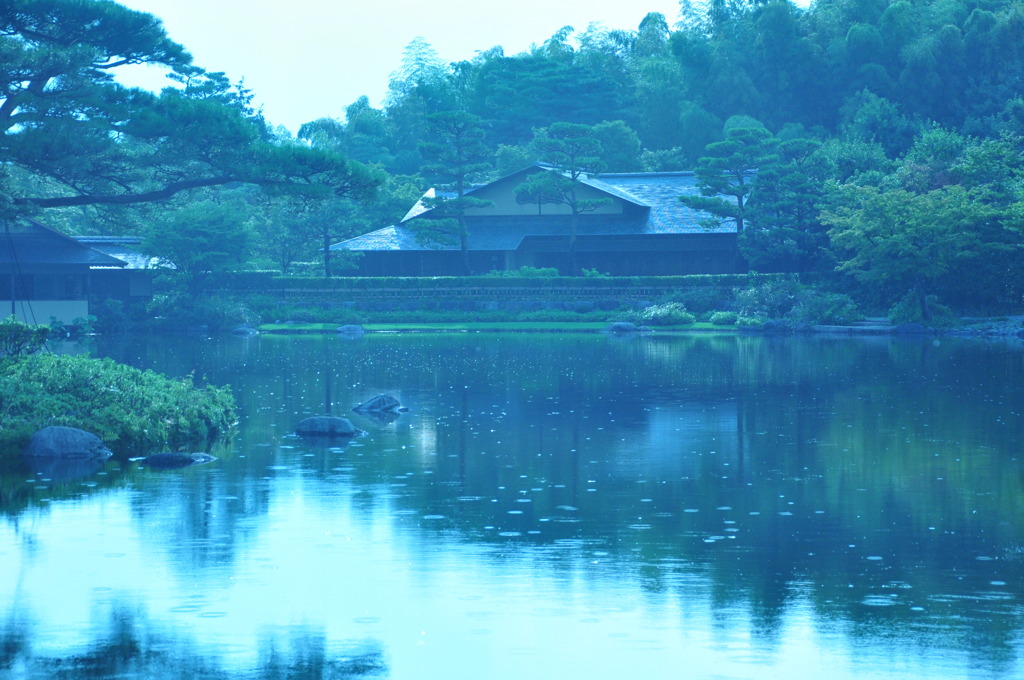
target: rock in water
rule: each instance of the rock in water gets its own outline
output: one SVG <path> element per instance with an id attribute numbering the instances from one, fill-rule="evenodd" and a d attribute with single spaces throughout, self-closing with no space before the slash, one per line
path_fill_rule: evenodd
<path id="1" fill-rule="evenodd" d="M 297 426 L 296 433 L 302 436 L 333 437 L 353 437 L 361 432 L 347 419 L 338 417 L 318 416 L 304 419 Z"/>
<path id="2" fill-rule="evenodd" d="M 388 395 L 381 394 L 353 408 L 354 412 L 392 412 L 402 410 L 402 406 L 398 400 Z"/>
<path id="3" fill-rule="evenodd" d="M 29 443 L 22 452 L 23 456 L 33 458 L 45 458 L 67 460 L 93 460 L 102 461 L 110 458 L 113 454 L 96 435 L 80 429 L 60 426 L 49 426 L 35 433 Z"/>
<path id="4" fill-rule="evenodd" d="M 155 454 L 148 456 L 141 461 L 142 465 L 155 469 L 172 469 L 207 463 L 217 459 L 213 456 L 203 453 L 191 453 L 165 452 Z"/>

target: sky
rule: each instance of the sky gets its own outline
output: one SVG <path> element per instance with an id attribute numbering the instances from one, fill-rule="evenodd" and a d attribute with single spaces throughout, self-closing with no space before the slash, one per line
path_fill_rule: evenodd
<path id="1" fill-rule="evenodd" d="M 365 94 L 373 106 L 380 106 L 391 74 L 400 66 L 403 50 L 417 35 L 426 39 L 446 62 L 469 60 L 478 52 L 500 44 L 507 54 L 516 54 L 544 41 L 566 24 L 582 32 L 593 22 L 611 29 L 636 30 L 647 12 L 661 12 L 672 26 L 678 20 L 679 0 L 643 0 L 638 4 L 629 0 L 435 0 L 431 3 L 420 0 L 118 0 L 127 7 L 156 15 L 162 20 L 169 36 L 193 54 L 195 64 L 210 71 L 224 71 L 233 82 L 241 80 L 255 93 L 255 102 L 272 125 L 283 125 L 295 133 L 301 124 L 323 117 L 342 117 L 346 106 Z M 152 67 L 135 67 L 120 80 L 128 84 L 157 89 L 167 84 L 163 70 Z"/>

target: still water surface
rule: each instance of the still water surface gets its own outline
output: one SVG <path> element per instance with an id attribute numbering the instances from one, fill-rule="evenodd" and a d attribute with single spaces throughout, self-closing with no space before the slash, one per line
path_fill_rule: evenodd
<path id="1" fill-rule="evenodd" d="M 90 351 L 146 368 L 231 385 L 241 409 L 239 433 L 212 464 L 163 473 L 116 462 L 90 478 L 62 480 L 24 472 L 4 477 L 0 491 L 0 676 L 18 678 L 701 678 L 1024 678 L 1024 416 L 1024 352 L 1019 344 L 871 339 L 456 334 L 237 338 L 100 340 Z M 348 416 L 368 434 L 347 444 L 306 441 L 291 434 L 300 418 L 327 413 Z M 411 409 L 392 422 L 350 415 L 350 406 L 379 393 L 393 394 Z"/>

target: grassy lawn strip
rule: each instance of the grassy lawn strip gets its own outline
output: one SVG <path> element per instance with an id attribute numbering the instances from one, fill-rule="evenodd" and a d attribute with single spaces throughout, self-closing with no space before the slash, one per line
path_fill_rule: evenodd
<path id="1" fill-rule="evenodd" d="M 364 324 L 363 328 L 369 332 L 421 331 L 599 331 L 609 326 L 607 322 L 452 322 L 450 323 L 396 323 Z M 297 324 L 263 324 L 258 327 L 261 332 L 276 333 L 316 333 L 335 332 L 340 324 L 320 323 Z"/>
<path id="2" fill-rule="evenodd" d="M 591 332 L 605 330 L 610 325 L 606 322 L 569 322 L 565 321 L 549 322 L 489 322 L 414 323 L 396 323 L 364 324 L 363 328 L 370 332 L 387 332 L 410 331 L 424 332 L 493 331 L 522 332 Z M 260 332 L 275 333 L 335 333 L 340 324 L 328 323 L 295 323 L 293 324 L 264 324 L 259 326 Z M 735 327 L 725 326 L 718 326 L 705 322 L 698 322 L 693 324 L 655 327 L 655 331 L 706 331 L 733 332 Z"/>

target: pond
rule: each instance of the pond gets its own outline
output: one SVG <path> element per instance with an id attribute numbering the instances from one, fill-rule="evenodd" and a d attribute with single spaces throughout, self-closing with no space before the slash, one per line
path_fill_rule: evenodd
<path id="1" fill-rule="evenodd" d="M 700 336 L 613 337 L 601 334 L 371 334 L 356 339 L 328 336 L 100 339 L 88 351 L 155 371 L 233 386 L 241 416 L 238 434 L 212 464 L 158 472 L 115 462 L 97 475 L 76 479 L 20 471 L 0 479 L 0 673 L 16 678 L 682 678 L 1024 678 L 1024 351 L 1019 343 L 875 338 Z M 299 419 L 321 413 L 350 417 L 366 434 L 349 442 L 306 441 L 292 434 Z M 349 412 L 351 406 L 380 393 L 393 394 L 410 410 L 393 419 L 368 419 Z"/>

